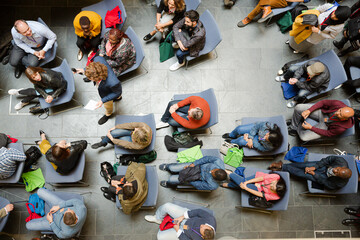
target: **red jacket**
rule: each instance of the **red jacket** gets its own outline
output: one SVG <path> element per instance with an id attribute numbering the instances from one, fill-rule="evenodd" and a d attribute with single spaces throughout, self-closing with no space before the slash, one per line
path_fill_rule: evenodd
<path id="1" fill-rule="evenodd" d="M 347 129 L 353 127 L 354 123 L 354 118 L 352 117 L 347 120 L 335 122 L 330 123 L 327 130 L 320 129 L 315 127 L 312 127 L 312 131 L 320 135 L 328 137 L 333 137 L 339 135 L 345 131 Z M 347 105 L 342 102 L 338 100 L 323 100 L 318 102 L 308 109 L 311 113 L 312 112 L 318 109 L 321 109 L 322 113 L 334 113 L 339 109 L 344 107 L 348 107 Z"/>

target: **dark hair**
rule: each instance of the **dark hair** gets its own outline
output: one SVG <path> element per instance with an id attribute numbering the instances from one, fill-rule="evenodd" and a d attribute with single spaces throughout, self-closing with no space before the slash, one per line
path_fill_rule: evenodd
<path id="1" fill-rule="evenodd" d="M 215 180 L 221 181 L 226 180 L 227 176 L 227 173 L 222 169 L 216 169 L 216 171 L 214 173 L 215 176 L 214 177 Z"/>
<path id="2" fill-rule="evenodd" d="M 76 216 L 74 212 L 66 212 L 64 215 L 63 220 L 65 224 L 70 226 L 75 224 L 76 222 Z"/>
<path id="3" fill-rule="evenodd" d="M 84 16 L 82 16 L 81 18 L 80 16 L 79 23 L 82 27 L 83 26 L 86 25 L 86 26 L 90 25 L 90 21 L 88 17 Z"/>
<path id="4" fill-rule="evenodd" d="M 136 192 L 134 187 L 132 186 L 127 186 L 129 185 L 123 187 L 123 194 L 126 199 L 131 199 L 134 195 L 135 197 Z"/>
<path id="5" fill-rule="evenodd" d="M 199 15 L 197 11 L 193 10 L 188 10 L 190 11 L 185 12 L 184 16 L 189 18 L 193 23 L 194 21 L 197 22 L 199 21 Z"/>
<path id="6" fill-rule="evenodd" d="M 336 10 L 335 11 L 335 15 L 338 19 L 337 21 L 341 23 L 345 22 L 350 16 L 351 14 L 351 9 L 349 7 L 345 6 L 338 6 Z"/>
<path id="7" fill-rule="evenodd" d="M 277 124 L 274 124 L 273 128 L 270 127 L 268 122 L 267 124 L 266 122 L 267 128 L 269 131 L 269 135 L 268 140 L 275 148 L 279 147 L 282 143 L 283 139 L 283 136 L 280 129 Z"/>
<path id="8" fill-rule="evenodd" d="M 285 195 L 287 187 L 286 186 L 285 180 L 278 174 L 276 172 L 275 174 L 279 175 L 280 179 L 278 181 L 276 185 L 276 192 L 280 198 L 280 199 Z"/>
<path id="9" fill-rule="evenodd" d="M 31 67 L 31 66 L 26 68 L 25 73 L 27 77 L 33 84 L 37 84 L 37 81 L 33 80 L 32 76 L 37 73 L 41 73 L 46 71 L 43 68 L 39 67 Z"/>
<path id="10" fill-rule="evenodd" d="M 52 148 L 52 154 L 55 159 L 59 161 L 61 161 L 67 158 L 69 155 L 70 154 L 67 148 L 62 148 L 56 145 L 55 144 Z"/>
<path id="11" fill-rule="evenodd" d="M 203 238 L 206 239 L 210 239 L 208 240 L 213 239 L 214 239 L 214 233 L 213 229 L 206 229 L 204 230 L 204 234 Z"/>

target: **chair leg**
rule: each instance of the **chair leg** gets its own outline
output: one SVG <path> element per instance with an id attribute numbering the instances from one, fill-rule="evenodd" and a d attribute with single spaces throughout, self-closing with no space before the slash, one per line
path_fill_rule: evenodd
<path id="1" fill-rule="evenodd" d="M 209 60 L 213 60 L 217 59 L 218 55 L 216 49 L 214 49 L 214 50 L 207 54 L 201 56 L 203 56 L 207 55 L 213 52 L 214 58 L 206 60 L 194 65 L 195 66 L 189 67 L 188 66 L 188 62 L 190 61 L 186 61 L 186 70 L 191 69 L 191 68 L 204 63 Z M 200 55 L 199 57 L 201 57 Z"/>
<path id="2" fill-rule="evenodd" d="M 336 198 L 336 195 L 322 194 L 311 193 L 308 191 L 304 192 L 298 194 L 301 196 L 314 197 L 330 198 Z"/>
<path id="3" fill-rule="evenodd" d="M 86 187 L 90 186 L 89 184 L 82 181 L 79 181 L 75 183 L 49 183 L 51 186 L 56 187 Z"/>

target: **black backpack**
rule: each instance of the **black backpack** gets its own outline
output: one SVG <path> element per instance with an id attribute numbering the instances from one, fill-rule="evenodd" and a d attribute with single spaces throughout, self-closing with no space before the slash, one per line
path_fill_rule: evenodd
<path id="1" fill-rule="evenodd" d="M 32 146 L 25 152 L 26 157 L 24 169 L 23 171 L 25 172 L 29 170 L 30 170 L 31 165 L 35 164 L 37 161 L 42 155 L 38 147 Z"/>
<path id="2" fill-rule="evenodd" d="M 261 208 L 269 208 L 273 206 L 273 203 L 269 201 L 266 200 L 265 197 L 259 197 L 252 194 L 251 194 L 248 200 L 249 205 Z"/>
<path id="3" fill-rule="evenodd" d="M 297 4 L 299 5 L 295 6 L 295 8 L 291 11 L 292 21 L 295 22 L 295 18 L 302 13 L 303 10 L 308 10 L 308 7 L 306 5 L 302 4 Z"/>

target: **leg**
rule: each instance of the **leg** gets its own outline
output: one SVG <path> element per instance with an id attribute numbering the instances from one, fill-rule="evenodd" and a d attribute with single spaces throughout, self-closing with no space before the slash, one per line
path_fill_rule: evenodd
<path id="1" fill-rule="evenodd" d="M 192 163 L 170 163 L 172 164 L 167 164 L 167 169 L 172 173 L 179 173 L 182 169 L 183 171 L 184 167 L 189 165 Z"/>
<path id="2" fill-rule="evenodd" d="M 282 169 L 282 171 L 284 171 L 288 172 L 292 175 L 305 179 L 313 181 L 315 181 L 314 177 L 310 174 L 305 174 L 305 168 L 307 167 L 311 167 L 315 166 L 316 162 L 304 162 L 302 163 L 297 163 L 283 164 Z"/>
<path id="3" fill-rule="evenodd" d="M 76 44 L 80 50 L 84 53 L 88 52 L 87 51 L 85 48 L 85 45 L 84 47 L 86 40 L 86 38 L 81 37 L 77 36 L 77 40 Z"/>
<path id="4" fill-rule="evenodd" d="M 160 206 L 156 212 L 156 219 L 161 220 L 167 215 L 169 215 L 173 218 L 177 218 L 183 216 L 184 214 L 188 209 L 174 204 L 172 203 L 165 203 L 164 205 Z"/>
<path id="5" fill-rule="evenodd" d="M 254 125 L 256 124 L 252 123 L 251 124 L 241 125 L 238 126 L 228 135 L 232 138 L 236 138 L 240 135 L 242 135 L 246 133 L 249 133 Z"/>
<path id="6" fill-rule="evenodd" d="M 32 54 L 27 54 L 26 56 L 22 58 L 22 64 L 26 67 L 30 67 L 28 66 L 35 67 L 39 66 L 41 60 L 37 59 L 39 58 Z"/>
<path id="7" fill-rule="evenodd" d="M 62 202 L 65 200 L 63 200 L 52 192 L 52 191 L 49 190 L 44 188 L 40 188 L 37 192 L 38 196 L 42 199 L 47 203 L 51 206 L 50 207 L 58 205 Z"/>
<path id="8" fill-rule="evenodd" d="M 170 187 L 175 187 L 180 184 L 180 182 L 178 178 L 179 178 L 179 175 L 171 175 L 168 180 L 167 183 Z"/>
<path id="9" fill-rule="evenodd" d="M 30 230 L 31 231 L 52 231 L 52 230 L 48 221 L 46 218 L 46 216 L 44 216 L 44 217 L 36 219 L 34 219 L 26 223 L 26 229 Z"/>
<path id="10" fill-rule="evenodd" d="M 35 89 L 31 88 L 27 88 L 27 89 L 20 90 L 19 93 L 20 94 L 26 96 L 25 98 L 21 100 L 21 102 L 26 103 L 28 103 L 35 98 L 41 96 L 36 93 Z"/>
<path id="11" fill-rule="evenodd" d="M 182 125 L 175 121 L 176 120 L 171 117 L 168 122 L 169 124 L 170 125 L 174 127 L 182 127 Z M 186 118 L 183 118 L 187 120 L 188 120 L 187 116 Z"/>
<path id="12" fill-rule="evenodd" d="M 261 13 L 262 9 L 262 6 L 260 5 L 260 1 L 253 10 L 248 14 L 247 18 L 250 18 L 248 19 L 253 20 L 257 15 Z"/>
<path id="13" fill-rule="evenodd" d="M 101 42 L 101 37 L 100 35 L 102 34 L 99 34 L 99 35 L 90 39 L 90 42 L 89 40 L 92 49 L 97 49 Z"/>
<path id="14" fill-rule="evenodd" d="M 179 64 L 183 64 L 184 62 L 185 57 L 190 54 L 190 51 L 189 50 L 185 51 L 183 51 L 180 49 L 178 49 L 176 53 L 176 58 L 177 56 L 178 62 Z"/>
<path id="15" fill-rule="evenodd" d="M 354 66 L 355 67 L 360 68 L 360 56 L 351 56 L 347 58 L 344 65 L 344 68 L 346 72 L 348 79 L 351 80 L 349 79 L 354 80 L 351 77 L 350 71 L 350 67 Z"/>
<path id="16" fill-rule="evenodd" d="M 306 96 L 310 95 L 312 92 L 308 90 L 304 89 L 301 89 L 298 93 L 296 97 L 295 95 L 294 101 L 299 102 L 304 102 L 306 100 Z"/>
<path id="17" fill-rule="evenodd" d="M 241 147 L 245 147 L 247 143 L 247 142 L 242 135 L 241 137 L 240 137 L 236 139 L 231 140 L 231 144 L 232 143 L 239 145 Z"/>
<path id="18" fill-rule="evenodd" d="M 157 240 L 178 240 L 177 234 L 174 228 L 170 228 L 172 229 L 169 229 L 162 231 L 159 230 L 157 236 Z"/>
<path id="19" fill-rule="evenodd" d="M 167 122 L 168 122 L 171 117 L 171 115 L 169 111 L 170 107 L 175 104 L 181 101 L 182 100 L 173 100 L 169 102 L 167 107 L 161 119 L 161 121 L 166 123 Z"/>
<path id="20" fill-rule="evenodd" d="M 113 101 L 111 101 L 113 100 L 109 101 L 103 104 L 106 111 L 105 115 L 108 116 L 108 117 L 112 115 L 113 111 Z"/>
<path id="21" fill-rule="evenodd" d="M 322 136 L 310 130 L 305 130 L 307 129 L 302 128 L 302 126 L 300 125 L 297 130 L 299 137 L 302 141 L 309 141 L 313 140 L 320 139 Z M 326 130 L 327 129 L 327 125 L 323 122 L 322 122 L 314 126 L 317 127 L 317 128 Z"/>
<path id="22" fill-rule="evenodd" d="M 272 8 L 283 8 L 288 6 L 288 2 L 285 0 L 269 0 L 267 4 L 269 6 Z"/>
<path id="23" fill-rule="evenodd" d="M 117 139 L 127 136 L 131 136 L 131 131 L 123 129 L 115 129 L 111 131 L 111 135 L 115 138 Z M 111 143 L 111 141 L 107 136 L 100 142 L 105 143 Z"/>
<path id="24" fill-rule="evenodd" d="M 47 151 L 51 148 L 51 145 L 49 141 L 47 140 L 42 140 L 39 146 L 41 153 L 45 155 Z"/>
<path id="25" fill-rule="evenodd" d="M 228 185 L 228 187 L 233 188 L 234 188 L 240 189 L 240 183 L 244 182 L 250 179 L 252 179 L 256 176 L 254 175 L 253 175 L 249 177 L 245 178 L 234 173 L 231 173 L 229 176 L 231 181 Z"/>
<path id="26" fill-rule="evenodd" d="M 292 118 L 291 128 L 296 130 L 300 124 L 302 117 L 301 113 L 306 110 L 312 106 L 312 104 L 299 104 L 294 108 L 294 112 Z"/>
<path id="27" fill-rule="evenodd" d="M 21 60 L 26 54 L 26 52 L 22 49 L 16 45 L 14 45 L 12 51 L 11 49 L 10 55 L 9 62 L 11 66 L 15 67 L 22 64 L 21 61 Z"/>
<path id="28" fill-rule="evenodd" d="M 295 71 L 300 67 L 302 66 L 295 65 L 291 65 L 284 75 L 285 76 L 283 76 L 286 81 L 287 81 L 294 76 Z"/>

